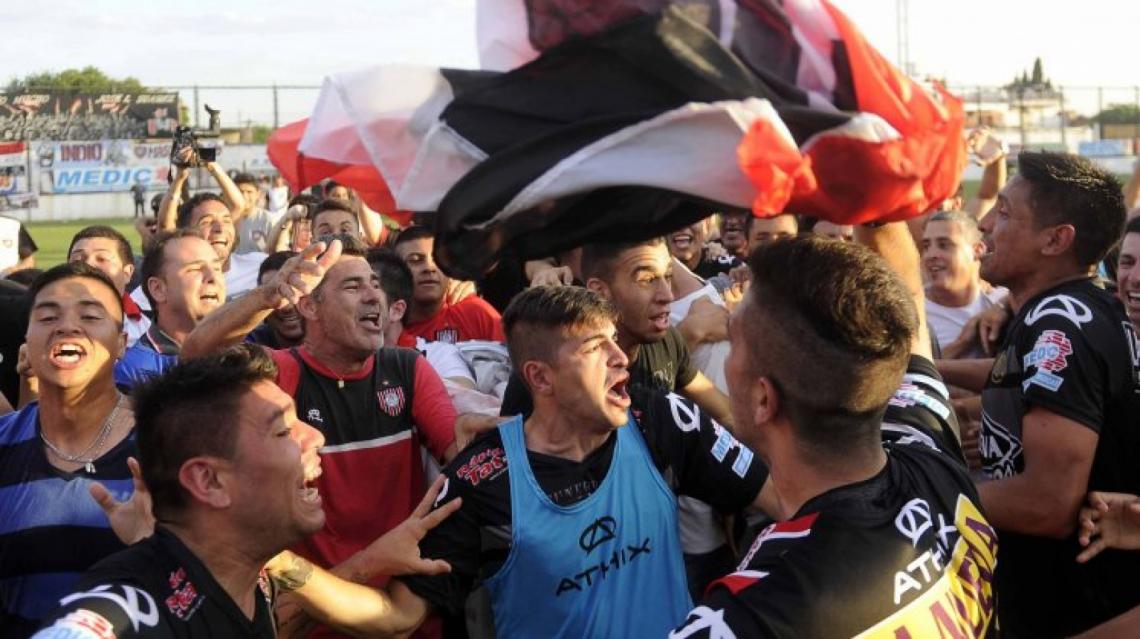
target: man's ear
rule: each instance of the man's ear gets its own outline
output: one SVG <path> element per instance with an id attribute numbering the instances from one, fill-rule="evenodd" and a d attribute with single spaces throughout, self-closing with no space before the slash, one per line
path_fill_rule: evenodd
<path id="1" fill-rule="evenodd" d="M 532 394 L 539 395 L 552 395 L 554 386 L 553 369 L 549 364 L 538 360 L 528 360 L 523 363 L 519 370 L 526 385 L 531 391 Z"/>
<path id="2" fill-rule="evenodd" d="M 407 304 L 405 300 L 398 300 L 389 306 L 389 322 L 393 323 L 402 321 L 407 309 Z"/>
<path id="3" fill-rule="evenodd" d="M 1072 225 L 1066 224 L 1061 224 L 1051 228 L 1048 232 L 1047 240 L 1042 249 L 1043 254 L 1049 256 L 1055 256 L 1060 255 L 1071 249 L 1076 237 L 1076 230 Z"/>
<path id="4" fill-rule="evenodd" d="M 768 423 L 774 421 L 780 410 L 781 399 L 778 391 L 771 379 L 764 375 L 755 379 L 752 383 L 752 400 L 753 426 Z"/>
<path id="5" fill-rule="evenodd" d="M 315 298 L 316 294 L 314 293 L 300 298 L 295 305 L 298 312 L 306 321 L 315 321 L 317 317 L 317 310 L 319 303 Z"/>
<path id="6" fill-rule="evenodd" d="M 167 283 L 160 277 L 153 276 L 148 278 L 144 284 L 151 297 L 154 299 L 156 305 L 168 302 L 167 289 Z"/>
<path id="7" fill-rule="evenodd" d="M 132 263 L 124 264 L 122 269 L 128 281 L 128 282 L 132 279 L 135 272 L 135 265 Z"/>
<path id="8" fill-rule="evenodd" d="M 196 457 L 185 461 L 179 470 L 179 481 L 182 486 L 189 494 L 191 499 L 204 503 L 216 509 L 228 508 L 232 503 L 232 499 L 229 493 L 230 483 L 219 468 L 219 459 L 205 457 Z"/>
<path id="9" fill-rule="evenodd" d="M 986 243 L 980 240 L 973 244 L 972 248 L 973 256 L 976 261 L 980 261 L 985 254 L 987 250 Z"/>
<path id="10" fill-rule="evenodd" d="M 606 299 L 611 299 L 610 287 L 606 282 L 598 278 L 589 278 L 586 282 L 586 288 L 591 291 L 596 293 Z"/>

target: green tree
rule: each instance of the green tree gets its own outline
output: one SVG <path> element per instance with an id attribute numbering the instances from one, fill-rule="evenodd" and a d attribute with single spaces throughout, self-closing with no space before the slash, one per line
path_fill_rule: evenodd
<path id="1" fill-rule="evenodd" d="M 1037 57 L 1034 62 L 1030 81 L 1035 85 L 1042 85 L 1045 81 L 1043 71 L 1041 58 Z"/>
<path id="2" fill-rule="evenodd" d="M 1140 122 L 1140 107 L 1134 104 L 1112 104 L 1093 117 L 1094 121 L 1100 124 L 1132 124 Z"/>
<path id="3" fill-rule="evenodd" d="M 66 69 L 62 71 L 46 71 L 30 74 L 22 78 L 11 78 L 5 90 L 12 92 L 39 90 L 55 90 L 74 91 L 82 93 L 123 93 L 146 92 L 150 90 L 137 79 L 129 76 L 121 79 L 112 78 L 94 66 L 88 66 L 81 69 Z"/>

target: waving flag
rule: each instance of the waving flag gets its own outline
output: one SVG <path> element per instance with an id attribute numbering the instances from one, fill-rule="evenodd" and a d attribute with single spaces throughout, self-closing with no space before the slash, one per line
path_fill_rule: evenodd
<path id="1" fill-rule="evenodd" d="M 547 255 L 602 238 L 635 240 L 660 235 L 718 211 L 751 208 L 758 216 L 790 211 L 847 223 L 901 219 L 919 214 L 954 192 L 965 159 L 961 104 L 943 91 L 930 92 L 894 69 L 868 45 L 851 23 L 825 0 L 614 0 L 604 3 L 569 0 L 489 0 L 479 2 L 477 17 L 483 72 L 387 66 L 334 76 L 327 81 L 299 148 L 306 157 L 347 164 L 370 163 L 382 175 L 400 209 L 436 211 L 436 259 L 451 276 L 478 278 L 505 254 L 523 259 Z"/>

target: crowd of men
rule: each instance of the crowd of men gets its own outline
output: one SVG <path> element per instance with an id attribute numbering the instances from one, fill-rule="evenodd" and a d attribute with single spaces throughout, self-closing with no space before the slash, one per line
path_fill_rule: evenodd
<path id="1" fill-rule="evenodd" d="M 8 414 L 0 418 L 0 637 L 272 637 L 389 636 L 452 637 L 967 637 L 1134 636 L 1140 629 L 1140 402 L 1140 218 L 1127 219 L 1138 190 L 1075 155 L 1023 152 L 1009 181 L 1001 148 L 979 132 L 969 142 L 986 173 L 979 193 L 905 223 L 850 226 L 786 214 L 763 218 L 731 210 L 639 243 L 596 242 L 543 260 L 500 264 L 520 286 L 491 295 L 488 282 L 453 281 L 435 263 L 432 230 L 417 224 L 398 230 L 341 184 L 270 208 L 257 180 L 206 164 L 220 191 L 187 194 L 185 172 L 176 175 L 139 247 L 110 227 L 88 226 L 72 239 L 68 263 L 43 271 L 10 305 L 26 322 Z"/>

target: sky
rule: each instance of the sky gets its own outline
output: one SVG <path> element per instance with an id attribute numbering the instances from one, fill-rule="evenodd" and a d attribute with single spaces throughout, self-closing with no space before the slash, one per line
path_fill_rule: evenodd
<path id="1" fill-rule="evenodd" d="M 0 47 L 0 81 L 39 71 L 94 65 L 113 76 L 133 76 L 151 86 L 232 85 L 280 85 L 317 87 L 326 75 L 376 64 L 411 63 L 433 66 L 476 67 L 473 0 L 192 0 L 181 2 L 146 0 L 55 0 L 20 4 L 19 10 L 6 12 Z M 1039 0 L 909 0 L 910 56 L 919 73 L 944 77 L 952 85 L 1004 84 L 1042 56 L 1045 71 L 1055 84 L 1076 87 L 1113 86 L 1103 101 L 1132 101 L 1140 76 L 1127 53 L 1140 25 L 1140 4 L 1131 0 L 1084 0 L 1079 3 L 1043 2 Z M 897 59 L 896 0 L 832 0 L 891 61 Z M 246 120 L 272 122 L 272 92 L 203 90 L 200 99 L 222 108 L 226 125 Z M 317 94 L 316 89 L 280 90 L 278 116 L 281 124 L 307 115 Z M 1092 108 L 1095 90 L 1072 90 L 1073 102 Z"/>

